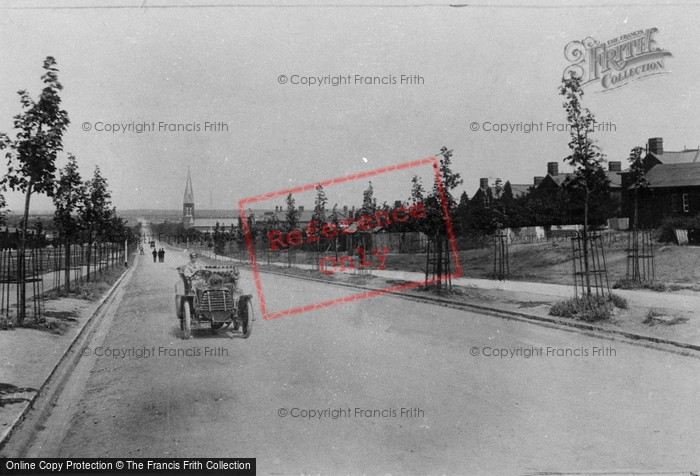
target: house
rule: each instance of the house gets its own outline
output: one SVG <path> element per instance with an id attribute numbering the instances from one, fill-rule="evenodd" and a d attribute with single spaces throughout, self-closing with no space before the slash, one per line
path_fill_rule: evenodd
<path id="1" fill-rule="evenodd" d="M 662 138 L 652 138 L 648 140 L 646 153 L 643 159 L 644 168 L 649 186 L 649 191 L 640 192 L 639 200 L 639 225 L 646 227 L 658 227 L 663 219 L 670 216 L 690 216 L 700 214 L 700 149 L 684 149 L 680 151 L 664 151 Z M 626 215 L 632 220 L 634 216 L 634 200 L 635 188 L 631 182 L 630 169 L 619 172 L 623 186 L 626 191 L 624 203 Z"/>
<path id="2" fill-rule="evenodd" d="M 547 175 L 544 177 L 535 177 L 535 187 L 539 190 L 558 190 L 563 184 L 566 179 L 573 176 L 573 173 L 560 173 L 558 169 L 558 162 L 549 162 L 547 165 Z M 613 196 L 620 198 L 622 191 L 622 181 L 620 175 L 622 162 L 618 161 L 609 161 L 608 168 L 605 173 L 610 182 L 609 187 Z"/>
<path id="3" fill-rule="evenodd" d="M 472 196 L 471 200 L 475 202 L 483 203 L 485 208 L 489 208 L 491 205 L 495 197 L 495 188 L 490 186 L 488 178 L 480 178 L 480 185 L 476 192 Z M 526 184 L 511 184 L 511 189 L 514 198 L 525 195 L 529 192 L 531 186 Z M 501 185 L 505 187 L 505 182 Z"/>
<path id="4" fill-rule="evenodd" d="M 574 173 L 560 173 L 558 169 L 558 162 L 547 162 L 547 175 L 544 177 L 534 177 L 535 189 L 539 192 L 553 192 L 559 190 L 563 185 L 567 178 L 573 177 Z M 621 161 L 609 161 L 607 170 L 605 170 L 605 174 L 609 181 L 609 187 L 612 199 L 618 203 L 617 215 L 619 216 L 622 212 L 621 202 L 622 200 L 622 189 L 623 191 L 621 172 Z"/>
<path id="5" fill-rule="evenodd" d="M 541 191 L 558 191 L 562 186 L 566 179 L 572 176 L 572 173 L 560 173 L 558 169 L 558 162 L 547 162 L 547 175 L 538 180 L 538 177 L 535 178 L 536 190 Z"/>

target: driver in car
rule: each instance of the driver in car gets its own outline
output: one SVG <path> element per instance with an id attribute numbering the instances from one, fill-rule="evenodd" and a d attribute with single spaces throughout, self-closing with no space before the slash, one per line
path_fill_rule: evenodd
<path id="1" fill-rule="evenodd" d="M 205 269 L 206 267 L 203 263 L 198 260 L 198 253 L 194 252 L 189 254 L 190 261 L 186 264 L 177 268 L 179 272 L 189 278 L 194 278 L 191 281 L 192 288 L 200 288 L 205 284 L 204 280 L 200 274 L 195 276 L 196 271 Z"/>

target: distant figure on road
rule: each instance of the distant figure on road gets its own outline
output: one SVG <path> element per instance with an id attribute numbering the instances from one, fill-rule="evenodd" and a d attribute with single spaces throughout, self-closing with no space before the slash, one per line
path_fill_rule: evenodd
<path id="1" fill-rule="evenodd" d="M 141 244 L 139 248 L 140 252 L 140 255 L 144 255 L 144 250 L 142 245 Z"/>
<path id="2" fill-rule="evenodd" d="M 158 254 L 155 248 L 154 248 L 152 252 L 153 260 L 153 261 L 155 264 Z"/>
<path id="3" fill-rule="evenodd" d="M 165 251 L 162 247 L 158 252 L 159 263 L 160 262 L 164 262 Z"/>

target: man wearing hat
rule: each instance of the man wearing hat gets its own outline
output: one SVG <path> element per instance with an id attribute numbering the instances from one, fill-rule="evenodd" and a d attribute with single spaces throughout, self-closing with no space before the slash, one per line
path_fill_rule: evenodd
<path id="1" fill-rule="evenodd" d="M 192 278 L 196 271 L 200 270 L 205 269 L 205 265 L 198 260 L 198 253 L 194 252 L 189 254 L 190 261 L 186 264 L 177 268 L 180 273 L 189 278 Z M 193 280 L 191 282 L 193 288 L 200 287 L 204 284 L 204 280 L 202 279 L 200 274 L 200 277 L 197 277 Z"/>

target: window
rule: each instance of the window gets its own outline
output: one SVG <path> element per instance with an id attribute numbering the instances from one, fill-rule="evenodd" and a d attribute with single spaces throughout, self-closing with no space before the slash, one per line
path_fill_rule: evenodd
<path id="1" fill-rule="evenodd" d="M 671 197 L 671 206 L 673 214 L 678 213 L 678 195 L 676 194 L 672 194 Z"/>
<path id="2" fill-rule="evenodd" d="M 683 199 L 683 211 L 684 213 L 688 213 L 689 211 L 689 194 L 687 193 L 685 193 L 682 195 Z"/>

